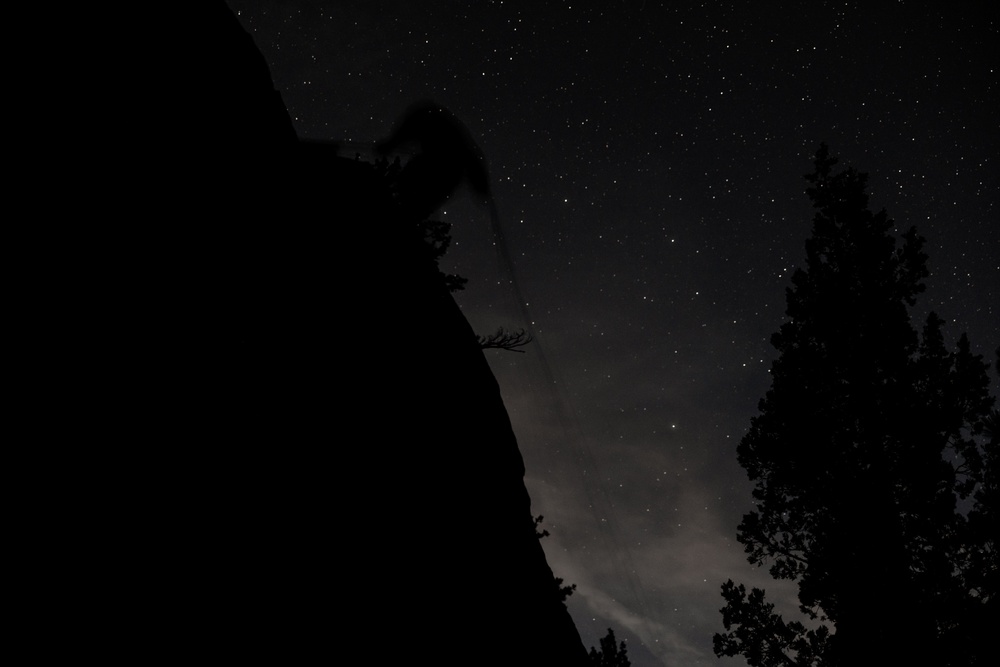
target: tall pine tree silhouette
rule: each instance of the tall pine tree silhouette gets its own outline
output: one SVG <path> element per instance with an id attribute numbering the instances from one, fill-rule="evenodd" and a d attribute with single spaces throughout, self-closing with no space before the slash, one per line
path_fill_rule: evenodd
<path id="1" fill-rule="evenodd" d="M 992 595 L 977 583 L 980 563 L 968 555 L 990 550 L 956 506 L 996 471 L 984 466 L 982 430 L 993 400 L 988 393 L 987 365 L 971 353 L 964 334 L 955 352 L 946 350 L 940 317 L 930 313 L 919 337 L 908 316 L 928 274 L 922 239 L 911 227 L 898 245 L 892 233 L 894 224 L 884 211 L 871 213 L 865 175 L 852 169 L 834 172 L 835 161 L 821 145 L 807 191 L 816 209 L 811 237 L 806 243 L 806 268 L 795 273 L 787 297 L 787 320 L 771 341 L 781 353 L 771 368 L 772 384 L 738 449 L 739 460 L 754 483 L 755 511 L 746 514 L 737 532 L 752 564 L 769 564 L 772 577 L 798 582 L 800 609 L 811 620 L 784 622 L 757 588 L 750 592 L 730 581 L 723 585 L 725 633 L 714 636 L 718 656 L 743 655 L 750 665 L 970 664 L 980 651 L 962 627 L 981 614 Z"/>

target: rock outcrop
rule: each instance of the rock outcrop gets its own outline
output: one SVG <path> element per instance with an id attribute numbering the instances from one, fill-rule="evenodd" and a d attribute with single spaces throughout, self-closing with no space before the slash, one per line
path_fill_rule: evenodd
<path id="1" fill-rule="evenodd" d="M 445 287 L 412 221 L 404 218 L 372 166 L 301 146 L 259 51 L 223 2 L 214 0 L 173 21 L 169 44 L 150 38 L 139 57 L 179 55 L 158 101 L 131 108 L 128 129 L 147 128 L 142 138 L 109 138 L 102 172 L 80 174 L 72 191 L 94 195 L 88 202 L 63 202 L 61 213 L 81 208 L 90 213 L 39 253 L 39 274 L 23 292 L 38 314 L 38 334 L 28 353 L 35 368 L 29 401 L 37 411 L 37 437 L 53 448 L 43 464 L 57 499 L 38 503 L 47 518 L 55 607 L 73 626 L 77 656 L 99 652 L 104 660 L 166 658 L 291 664 L 332 658 L 390 664 L 425 658 L 435 664 L 578 665 L 587 661 L 580 638 L 563 604 L 534 530 L 521 457 L 498 388 L 469 325 Z"/>

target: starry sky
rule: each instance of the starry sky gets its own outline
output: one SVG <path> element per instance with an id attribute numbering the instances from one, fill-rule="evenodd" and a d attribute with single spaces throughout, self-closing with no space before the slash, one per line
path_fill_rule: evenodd
<path id="1" fill-rule="evenodd" d="M 498 259 L 487 210 L 459 192 L 437 216 L 455 225 L 446 268 L 470 279 L 456 298 L 478 333 L 526 326 L 518 300 L 524 299 L 536 339 L 523 354 L 487 350 L 524 456 L 534 515 L 544 515 L 546 554 L 555 574 L 578 587 L 567 603 L 588 648 L 611 628 L 626 641 L 635 667 L 715 664 L 711 634 L 722 630 L 720 585 L 728 578 L 764 587 L 781 608 L 795 608 L 795 590 L 747 564 L 735 528 L 751 506 L 750 484 L 736 460 L 735 449 L 769 384 L 770 336 L 781 325 L 791 273 L 802 264 L 812 216 L 803 178 L 821 141 L 846 165 L 868 172 L 873 208 L 886 208 L 901 232 L 914 224 L 927 241 L 931 275 L 914 315 L 933 309 L 949 323 L 945 332 L 951 343 L 968 331 L 974 350 L 992 362 L 1000 339 L 1000 242 L 998 238 L 998 10 L 973 2 L 721 2 L 453 0 L 431 2 L 227 0 L 268 61 L 300 137 L 341 143 L 350 154 L 385 136 L 410 104 L 427 98 L 446 106 L 466 124 L 487 158 L 512 270 Z M 378 258 L 377 229 L 365 251 Z"/>

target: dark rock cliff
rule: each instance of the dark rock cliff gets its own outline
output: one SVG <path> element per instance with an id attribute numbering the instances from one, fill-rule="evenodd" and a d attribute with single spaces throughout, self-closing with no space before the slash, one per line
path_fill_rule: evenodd
<path id="1" fill-rule="evenodd" d="M 53 626 L 73 626 L 73 650 L 111 660 L 160 656 L 281 663 L 334 658 L 393 664 L 425 657 L 434 664 L 578 665 L 587 661 L 578 633 L 561 601 L 532 523 L 523 462 L 494 378 L 468 324 L 439 277 L 412 220 L 401 214 L 372 166 L 300 145 L 259 51 L 221 0 L 163 22 L 167 41 L 149 35 L 129 57 L 157 59 L 117 135 L 106 137 L 100 172 L 79 171 L 51 208 L 60 219 L 82 209 L 88 214 L 38 232 L 24 250 L 35 270 L 24 279 L 28 366 L 23 390 L 38 440 L 32 471 L 41 486 L 34 501 L 47 546 L 37 553 L 53 603 L 44 604 Z"/>

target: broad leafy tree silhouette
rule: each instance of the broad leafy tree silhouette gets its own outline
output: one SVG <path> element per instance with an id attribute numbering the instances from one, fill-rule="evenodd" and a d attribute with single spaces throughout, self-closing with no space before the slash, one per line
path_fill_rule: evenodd
<path id="1" fill-rule="evenodd" d="M 890 217 L 870 211 L 865 175 L 849 168 L 838 172 L 825 144 L 818 149 L 807 192 L 816 210 L 811 238 L 806 242 L 806 268 L 795 273 L 787 297 L 787 320 L 771 340 L 781 354 L 771 368 L 772 384 L 738 449 L 739 460 L 754 483 L 755 510 L 745 515 L 737 533 L 751 563 L 769 566 L 772 577 L 796 581 L 805 622 L 785 621 L 766 600 L 763 591 L 728 582 L 722 586 L 724 632 L 713 638 L 718 656 L 743 656 L 750 665 L 980 664 L 985 658 L 984 619 L 996 598 L 995 529 L 985 528 L 995 509 L 988 490 L 996 487 L 996 442 L 983 437 L 993 401 L 988 392 L 987 365 L 971 351 L 964 334 L 953 353 L 945 345 L 941 318 L 931 312 L 919 337 L 908 315 L 929 274 L 920 236 L 911 228 L 897 245 Z"/>

